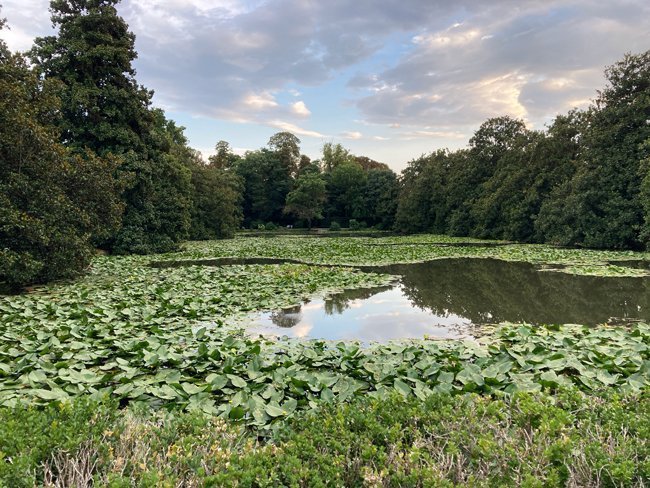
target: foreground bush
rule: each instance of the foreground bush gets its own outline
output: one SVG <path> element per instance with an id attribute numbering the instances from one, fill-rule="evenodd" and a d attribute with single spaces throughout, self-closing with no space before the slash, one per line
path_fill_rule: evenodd
<path id="1" fill-rule="evenodd" d="M 21 486 L 40 484 L 87 486 L 92 482 L 100 486 L 503 486 L 644 486 L 650 478 L 650 398 L 647 392 L 634 396 L 587 396 L 576 391 L 566 391 L 554 396 L 520 394 L 500 400 L 472 395 L 453 397 L 445 395 L 433 396 L 424 401 L 394 397 L 382 401 L 366 400 L 340 406 L 331 405 L 295 420 L 266 442 L 259 442 L 252 433 L 226 421 L 196 413 L 172 415 L 130 412 L 119 414 L 115 407 L 78 402 L 72 406 L 0 411 L 0 452 L 0 485 Z"/>

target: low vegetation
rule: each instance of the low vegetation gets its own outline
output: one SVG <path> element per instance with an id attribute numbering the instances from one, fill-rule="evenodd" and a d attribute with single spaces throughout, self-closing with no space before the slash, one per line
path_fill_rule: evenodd
<path id="1" fill-rule="evenodd" d="M 114 404 L 78 400 L 71 404 L 52 403 L 44 409 L 17 408 L 0 410 L 0 484 L 13 487 L 46 486 L 152 486 L 237 486 L 241 487 L 302 486 L 517 486 L 539 487 L 572 486 L 645 486 L 650 478 L 650 400 L 646 394 L 587 396 L 574 390 L 563 390 L 552 396 L 523 393 L 501 399 L 492 399 L 471 394 L 461 396 L 433 395 L 422 401 L 393 396 L 383 400 L 363 399 L 344 405 L 330 405 L 300 416 L 263 441 L 235 424 L 199 412 L 170 414 L 162 412 L 132 411 L 118 414 Z"/>

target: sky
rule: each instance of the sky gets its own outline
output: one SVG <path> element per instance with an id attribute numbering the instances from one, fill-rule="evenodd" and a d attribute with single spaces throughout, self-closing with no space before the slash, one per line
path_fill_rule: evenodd
<path id="1" fill-rule="evenodd" d="M 169 117 L 185 127 L 190 144 L 209 156 L 218 140 L 227 140 L 238 153 L 265 146 L 270 136 L 279 131 L 291 131 L 301 139 L 302 152 L 317 159 L 325 142 L 341 143 L 355 154 L 368 156 L 401 171 L 408 161 L 437 149 L 465 147 L 473 132 L 488 118 L 507 115 L 523 119 L 530 129 L 542 129 L 558 114 L 588 106 L 605 83 L 603 70 L 629 52 L 638 53 L 650 49 L 650 0 L 159 0 L 123 0 L 117 8 L 136 36 L 138 82 L 155 91 L 154 104 L 164 109 Z M 52 34 L 47 0 L 0 0 L 10 28 L 0 33 L 12 50 L 28 50 L 34 37 Z"/>

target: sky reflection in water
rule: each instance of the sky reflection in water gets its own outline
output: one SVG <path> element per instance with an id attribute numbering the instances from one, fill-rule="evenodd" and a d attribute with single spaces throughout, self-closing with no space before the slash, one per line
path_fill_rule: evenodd
<path id="1" fill-rule="evenodd" d="M 260 317 L 258 323 L 249 330 L 255 333 L 278 335 L 285 335 L 295 338 L 318 338 L 332 340 L 348 340 L 357 339 L 366 342 L 383 342 L 394 339 L 433 337 L 438 338 L 457 338 L 468 334 L 466 330 L 472 321 L 451 313 L 444 315 L 435 315 L 412 304 L 406 296 L 401 285 L 388 289 L 375 289 L 375 294 L 367 298 L 351 298 L 342 294 L 325 300 L 319 299 L 285 310 L 263 313 Z"/>

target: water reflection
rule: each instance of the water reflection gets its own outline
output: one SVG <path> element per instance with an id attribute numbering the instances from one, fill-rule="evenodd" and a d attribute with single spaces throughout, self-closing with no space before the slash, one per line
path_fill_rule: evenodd
<path id="1" fill-rule="evenodd" d="M 577 323 L 592 325 L 608 322 L 621 323 L 630 320 L 650 320 L 650 278 L 589 277 L 542 271 L 529 264 L 486 259 L 446 259 L 426 263 L 384 266 L 369 270 L 399 275 L 399 284 L 389 287 L 347 291 L 323 300 L 317 300 L 289 309 L 262 314 L 252 328 L 252 332 L 327 339 L 357 339 L 363 341 L 384 341 L 400 338 L 421 338 L 425 336 L 445 338 L 467 335 L 475 326 L 506 321 L 535 323 Z"/>
<path id="2" fill-rule="evenodd" d="M 285 335 L 296 338 L 320 338 L 332 340 L 360 340 L 366 342 L 376 341 L 383 342 L 393 339 L 433 337 L 438 338 L 456 338 L 468 335 L 468 330 L 471 325 L 469 320 L 451 313 L 436 315 L 411 303 L 404 295 L 404 290 L 400 285 L 393 287 L 385 287 L 337 294 L 327 299 L 315 300 L 296 307 L 278 311 L 261 314 L 258 321 L 250 330 L 256 334 Z"/>
<path id="3" fill-rule="evenodd" d="M 435 314 L 446 309 L 467 318 L 476 324 L 502 321 L 538 323 L 577 323 L 592 325 L 608 322 L 618 322 L 630 319 L 650 320 L 650 279 L 644 278 L 576 276 L 565 273 L 541 271 L 531 264 L 487 259 L 468 259 L 440 260 L 422 264 L 386 266 L 380 269 L 384 272 L 400 275 L 406 297 L 416 305 L 430 310 Z"/>

